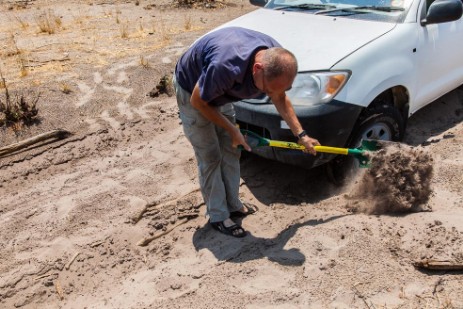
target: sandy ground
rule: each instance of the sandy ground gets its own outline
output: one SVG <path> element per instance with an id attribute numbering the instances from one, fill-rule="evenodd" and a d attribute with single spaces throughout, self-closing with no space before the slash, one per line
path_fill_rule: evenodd
<path id="1" fill-rule="evenodd" d="M 0 147 L 59 127 L 74 133 L 68 138 L 43 144 L 0 158 L 0 308 L 401 308 L 463 308 L 463 271 L 425 270 L 415 267 L 413 263 L 429 260 L 463 264 L 463 88 L 453 91 L 410 118 L 404 145 L 431 157 L 433 173 L 428 179 L 431 193 L 418 212 L 396 214 L 361 211 L 386 197 L 379 194 L 355 199 L 350 187 L 338 188 L 329 183 L 322 168 L 303 170 L 247 155 L 242 158 L 241 199 L 259 206 L 259 212 L 241 221 L 250 234 L 245 239 L 236 239 L 219 234 L 208 226 L 198 189 L 194 156 L 179 123 L 175 99 L 165 94 L 153 98 L 148 95 L 164 75 L 170 75 L 177 58 L 195 38 L 223 22 L 255 9 L 246 2 L 236 1 L 226 7 L 186 9 L 164 6 L 168 1 L 72 1 L 2 1 L 0 5 L 1 69 L 12 92 L 40 94 L 39 109 L 40 123 L 18 130 L 1 128 Z M 45 16 L 55 27 L 51 34 L 39 31 L 40 16 Z M 349 183 L 358 189 L 359 179 Z"/>

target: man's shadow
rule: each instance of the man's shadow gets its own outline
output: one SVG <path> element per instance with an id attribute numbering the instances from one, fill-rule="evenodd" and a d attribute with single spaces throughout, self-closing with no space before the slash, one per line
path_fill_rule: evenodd
<path id="1" fill-rule="evenodd" d="M 274 238 L 265 238 L 257 237 L 248 232 L 247 236 L 243 238 L 236 238 L 216 232 L 208 223 L 196 231 L 193 236 L 193 241 L 196 251 L 203 249 L 209 249 L 219 261 L 224 261 L 238 263 L 265 258 L 271 261 L 288 266 L 299 266 L 304 264 L 305 260 L 305 256 L 296 248 L 285 249 L 284 247 L 295 234 L 299 228 L 306 226 L 316 226 L 322 224 L 347 216 L 347 215 L 336 215 L 324 220 L 310 220 L 300 223 L 293 224 L 283 230 Z"/>

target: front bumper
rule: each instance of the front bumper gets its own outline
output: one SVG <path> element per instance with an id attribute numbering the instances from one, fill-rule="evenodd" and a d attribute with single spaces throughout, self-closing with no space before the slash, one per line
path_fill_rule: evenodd
<path id="1" fill-rule="evenodd" d="M 330 102 L 311 106 L 293 106 L 297 116 L 303 128 L 308 132 L 309 136 L 317 139 L 322 145 L 338 147 L 345 147 L 352 130 L 363 107 L 334 100 Z M 269 139 L 295 142 L 297 141 L 290 130 L 285 124 L 274 106 L 271 102 L 265 102 L 255 100 L 254 102 L 239 101 L 234 104 L 236 113 L 236 119 L 241 129 L 246 129 L 254 132 Z M 327 162 L 336 156 L 335 155 L 319 153 L 315 156 L 297 150 L 285 149 L 270 147 L 261 147 L 253 149 L 253 153 L 265 158 L 309 169 Z"/>

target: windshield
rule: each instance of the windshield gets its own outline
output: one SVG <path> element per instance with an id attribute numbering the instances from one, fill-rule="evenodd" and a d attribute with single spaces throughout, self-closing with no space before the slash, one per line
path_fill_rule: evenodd
<path id="1" fill-rule="evenodd" d="M 313 14 L 337 17 L 341 17 L 392 22 L 402 22 L 413 1 L 414 0 L 270 0 L 265 7 L 276 10 L 287 11 L 295 11 Z"/>

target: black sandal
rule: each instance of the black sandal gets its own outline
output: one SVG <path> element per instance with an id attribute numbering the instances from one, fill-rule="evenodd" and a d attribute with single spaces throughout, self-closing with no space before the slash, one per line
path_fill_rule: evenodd
<path id="1" fill-rule="evenodd" d="M 247 235 L 247 232 L 238 224 L 234 224 L 228 227 L 227 227 L 222 223 L 224 222 L 209 222 L 213 228 L 222 233 L 226 235 L 228 235 L 239 238 L 243 237 Z"/>
<path id="2" fill-rule="evenodd" d="M 236 211 L 230 212 L 230 217 L 239 218 L 243 218 L 247 216 L 255 213 L 258 211 L 258 207 L 252 204 L 248 203 L 243 203 L 243 208 L 244 206 L 247 210 L 246 214 L 240 211 Z"/>

